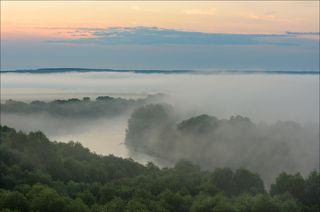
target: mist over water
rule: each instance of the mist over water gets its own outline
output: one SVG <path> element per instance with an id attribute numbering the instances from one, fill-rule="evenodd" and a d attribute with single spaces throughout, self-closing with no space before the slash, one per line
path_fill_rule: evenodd
<path id="1" fill-rule="evenodd" d="M 235 115 L 247 116 L 256 123 L 263 122 L 270 124 L 288 120 L 297 122 L 301 124 L 312 123 L 319 123 L 319 75 L 235 74 L 147 74 L 121 73 L 75 73 L 41 74 L 1 74 L 1 102 L 11 99 L 25 101 L 41 100 L 50 101 L 56 99 L 79 98 L 88 96 L 93 98 L 106 95 L 131 99 L 141 98 L 149 94 L 164 93 L 168 95 L 167 102 L 175 107 L 182 119 L 202 114 L 208 114 L 222 119 Z M 130 112 L 118 117 L 107 119 L 98 119 L 87 121 L 72 119 L 63 119 L 45 114 L 34 116 L 1 113 L 1 124 L 26 131 L 35 130 L 40 130 L 47 134 L 50 139 L 66 142 L 70 140 L 78 141 L 91 150 L 100 154 L 112 154 L 123 157 L 128 157 L 128 151 L 123 143 Z"/>
<path id="2" fill-rule="evenodd" d="M 126 98 L 137 98 L 146 96 L 147 94 L 162 93 L 169 95 L 171 102 L 184 111 L 190 113 L 208 113 L 223 118 L 227 118 L 232 115 L 239 114 L 247 116 L 256 121 L 263 121 L 274 122 L 280 120 L 291 120 L 301 122 L 318 122 L 319 112 L 319 75 L 240 74 L 210 74 L 206 75 L 186 74 L 145 74 L 123 73 L 75 73 L 41 74 L 1 74 L 1 102 L 11 99 L 27 101 L 38 100 L 49 100 L 71 98 L 77 97 L 81 98 L 85 96 L 94 97 L 103 95 L 118 96 Z"/>
<path id="3" fill-rule="evenodd" d="M 47 114 L 31 115 L 27 115 L 8 113 L 1 113 L 1 124 L 11 126 L 25 132 L 41 130 L 44 133 L 52 140 L 66 142 L 73 141 L 77 141 L 94 152 L 105 155 L 112 154 L 124 158 L 128 157 L 127 149 L 123 143 L 125 136 L 124 132 L 127 125 L 127 118 L 129 115 L 112 118 L 108 118 L 91 120 L 87 120 L 74 118 L 75 119 L 57 117 Z"/>

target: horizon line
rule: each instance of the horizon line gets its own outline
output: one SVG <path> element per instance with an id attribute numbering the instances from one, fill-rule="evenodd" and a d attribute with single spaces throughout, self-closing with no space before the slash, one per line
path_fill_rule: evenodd
<path id="1" fill-rule="evenodd" d="M 23 73 L 38 74 L 61 73 L 67 73 L 74 72 L 78 73 L 101 72 L 112 72 L 125 73 L 148 74 L 188 74 L 186 73 L 193 74 L 221 74 L 226 73 L 226 74 L 230 73 L 237 74 L 235 73 L 242 74 L 256 74 L 260 73 L 271 74 L 320 74 L 320 70 L 316 71 L 312 71 L 308 70 L 305 71 L 301 70 L 271 70 L 251 69 L 253 70 L 247 69 L 220 69 L 216 68 L 208 69 L 123 69 L 101 68 L 87 68 L 65 67 L 54 67 L 52 68 L 36 68 L 24 69 L 4 70 L 0 70 L 0 73 L 6 74 L 7 73 L 17 73 L 15 74 Z"/>

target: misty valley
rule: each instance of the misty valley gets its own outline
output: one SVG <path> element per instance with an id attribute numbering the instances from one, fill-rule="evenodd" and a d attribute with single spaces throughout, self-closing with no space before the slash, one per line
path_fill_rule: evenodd
<path id="1" fill-rule="evenodd" d="M 135 97 L 107 96 L 96 95 L 50 100 L 36 99 L 22 100 L 7 99 L 1 102 L 1 134 L 0 138 L 1 174 L 0 207 L 20 211 L 210 211 L 319 211 L 319 186 L 320 174 L 318 170 L 319 164 L 319 123 L 310 120 L 305 122 L 288 120 L 268 121 L 254 121 L 249 117 L 239 114 L 234 114 L 227 118 L 210 114 L 212 110 L 194 111 L 178 103 L 174 91 L 169 94 L 158 93 Z M 194 94 L 190 93 L 189 100 L 195 101 Z"/>
<path id="2" fill-rule="evenodd" d="M 0 212 L 320 212 L 320 35 L 320 1 L 273 0 L 269 1 L 177 1 L 134 1 L 78 1 L 19 1 L 1 0 L 0 59 Z"/>

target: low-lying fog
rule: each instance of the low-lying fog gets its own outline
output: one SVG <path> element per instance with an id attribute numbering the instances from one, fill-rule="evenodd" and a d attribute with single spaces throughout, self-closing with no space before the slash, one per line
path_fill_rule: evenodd
<path id="1" fill-rule="evenodd" d="M 232 115 L 239 114 L 247 116 L 256 121 L 261 121 L 274 122 L 280 120 L 292 120 L 302 122 L 318 122 L 319 112 L 319 75 L 304 75 L 234 74 L 211 74 L 206 75 L 184 74 L 146 74 L 124 73 L 72 73 L 50 74 L 13 74 L 1 74 L 1 102 L 10 99 L 27 101 L 38 100 L 48 100 L 89 96 L 94 97 L 102 95 L 120 96 L 126 98 L 139 98 L 154 93 L 164 93 L 171 96 L 171 100 L 175 106 L 180 108 L 187 112 L 200 113 L 206 113 L 217 116 L 221 118 L 226 118 Z"/>
<path id="2" fill-rule="evenodd" d="M 129 115 L 115 118 L 101 119 L 91 120 L 91 121 L 80 119 L 66 119 L 54 117 L 47 114 L 36 115 L 26 115 L 7 113 L 1 113 L 1 125 L 7 125 L 26 132 L 40 130 L 46 134 L 51 140 L 61 141 L 65 142 L 72 141 L 78 141 L 82 143 L 82 145 L 97 153 L 106 155 L 113 154 L 124 158 L 128 157 L 128 153 L 127 149 L 124 145 L 125 134 L 125 130 L 127 123 L 127 119 Z"/>
<path id="3" fill-rule="evenodd" d="M 50 101 L 56 99 L 79 98 L 87 96 L 94 98 L 107 95 L 132 99 L 141 98 L 149 94 L 164 93 L 168 95 L 167 102 L 177 110 L 183 119 L 202 114 L 212 115 L 221 119 L 235 115 L 248 116 L 254 123 L 265 122 L 270 124 L 280 121 L 291 120 L 302 124 L 319 122 L 319 75 L 296 75 L 242 74 L 146 74 L 124 73 L 70 73 L 48 74 L 19 74 L 10 73 L 1 75 L 1 103 L 9 99 L 25 101 L 41 100 Z M 47 114 L 31 115 L 20 115 L 1 112 L 1 124 L 26 131 L 35 130 L 42 130 L 50 139 L 60 141 L 78 141 L 93 151 L 102 154 L 112 154 L 126 158 L 128 154 L 124 141 L 127 123 L 131 110 L 119 117 L 105 119 L 101 118 L 88 121 L 51 116 Z"/>

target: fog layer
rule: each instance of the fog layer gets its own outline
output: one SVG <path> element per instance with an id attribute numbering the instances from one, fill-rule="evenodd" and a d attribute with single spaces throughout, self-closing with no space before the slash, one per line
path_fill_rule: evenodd
<path id="1" fill-rule="evenodd" d="M 319 123 L 319 75 L 286 75 L 252 74 L 167 74 L 99 73 L 30 74 L 15 74 L 1 74 L 1 101 L 4 102 L 9 99 L 28 101 L 40 100 L 51 101 L 55 99 L 80 98 L 87 96 L 92 98 L 105 95 L 135 99 L 155 93 L 165 93 L 169 97 L 165 100 L 174 107 L 174 113 L 176 117 L 174 121 L 176 125 L 184 120 L 203 114 L 207 114 L 218 119 L 228 119 L 232 116 L 237 115 L 250 118 L 253 123 L 265 122 L 272 126 L 279 121 L 294 121 L 303 126 L 307 123 Z M 103 154 L 112 154 L 124 157 L 134 156 L 141 161 L 154 160 L 149 154 L 141 151 L 137 154 L 132 151 L 128 154 L 124 141 L 127 122 L 134 107 L 117 114 L 111 117 L 100 116 L 95 109 L 92 113 L 84 114 L 86 118 L 77 117 L 75 110 L 71 116 L 58 115 L 50 110 L 29 114 L 7 110 L 1 107 L 1 124 L 25 131 L 40 130 L 47 134 L 49 138 L 64 141 L 74 140 L 80 142 L 93 151 Z M 309 148 L 312 153 L 319 148 L 313 144 L 305 143 L 301 147 Z M 306 155 L 313 154 L 304 152 Z"/>
<path id="2" fill-rule="evenodd" d="M 233 116 L 229 119 L 219 119 L 213 116 L 203 115 L 192 117 L 182 121 L 178 121 L 179 117 L 174 108 L 167 105 L 149 105 L 138 109 L 134 112 L 129 120 L 126 138 L 126 144 L 133 157 L 139 153 L 146 154 L 155 158 L 158 164 L 166 165 L 172 165 L 183 159 L 188 160 L 200 165 L 202 168 L 212 170 L 219 167 L 237 168 L 242 167 L 259 173 L 264 179 L 267 184 L 282 171 L 286 171 L 291 173 L 300 172 L 307 174 L 311 171 L 319 168 L 319 125 L 314 124 L 302 125 L 292 121 L 284 121 L 269 125 L 263 123 L 257 124 L 253 122 L 248 118 L 240 116 Z"/>
<path id="3" fill-rule="evenodd" d="M 56 100 L 48 102 L 40 101 L 33 101 L 29 103 L 19 101 L 9 100 L 1 104 L 1 125 L 7 125 L 26 132 L 40 130 L 53 140 L 63 141 L 67 142 L 72 140 L 81 142 L 85 146 L 90 148 L 90 150 L 100 154 L 114 154 L 123 157 L 127 157 L 127 151 L 123 144 L 124 137 L 124 133 L 127 123 L 128 118 L 134 109 L 149 103 L 161 101 L 164 95 L 153 95 L 145 98 L 135 99 L 114 98 L 107 96 L 100 96 L 95 100 L 91 100 L 87 97 L 80 99 Z"/>
<path id="4" fill-rule="evenodd" d="M 275 122 L 279 120 L 291 120 L 301 122 L 318 122 L 319 112 L 319 75 L 302 75 L 236 74 L 210 74 L 206 75 L 184 74 L 145 74 L 123 73 L 65 73 L 63 74 L 1 74 L 1 102 L 10 99 L 27 101 L 38 100 L 50 100 L 88 96 L 94 98 L 100 95 L 119 96 L 127 98 L 135 98 L 156 93 L 165 93 L 171 97 L 171 104 L 180 108 L 181 111 L 194 115 L 204 113 L 214 115 L 221 118 L 227 118 L 232 115 L 237 114 L 250 117 L 254 121 L 260 121 Z"/>

